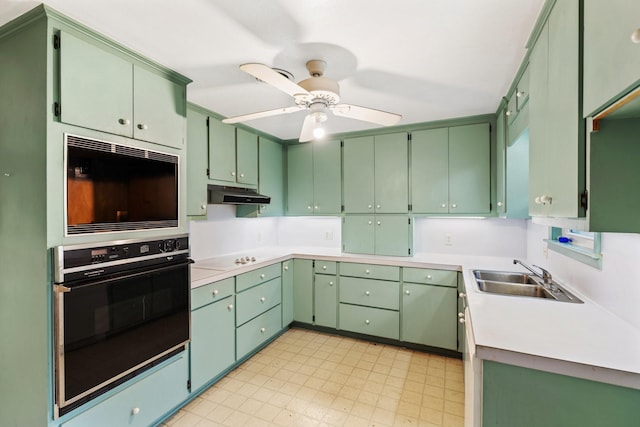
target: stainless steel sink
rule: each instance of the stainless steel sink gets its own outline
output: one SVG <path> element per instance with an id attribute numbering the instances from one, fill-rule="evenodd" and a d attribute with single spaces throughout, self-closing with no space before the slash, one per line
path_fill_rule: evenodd
<path id="1" fill-rule="evenodd" d="M 527 273 L 484 270 L 472 270 L 479 290 L 482 292 L 508 296 L 517 296 L 539 298 L 565 302 L 583 303 L 583 302 L 554 281 L 546 283 L 540 278 L 532 274 Z"/>

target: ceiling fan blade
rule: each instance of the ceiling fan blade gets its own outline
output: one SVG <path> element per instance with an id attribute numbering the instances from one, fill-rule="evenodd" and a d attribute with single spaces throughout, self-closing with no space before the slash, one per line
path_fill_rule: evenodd
<path id="1" fill-rule="evenodd" d="M 287 114 L 299 111 L 304 109 L 304 107 L 296 106 L 281 108 L 259 112 L 242 115 L 223 119 L 222 122 L 223 123 L 231 124 L 241 122 L 267 117 L 283 114 Z"/>
<path id="2" fill-rule="evenodd" d="M 360 120 L 382 125 L 387 126 L 396 124 L 401 120 L 402 116 L 397 114 L 355 105 L 345 104 L 340 104 L 333 107 L 333 115 Z"/>
<path id="3" fill-rule="evenodd" d="M 306 95 L 311 97 L 311 94 L 306 90 L 294 82 L 285 77 L 270 67 L 266 65 L 258 63 L 248 63 L 240 66 L 240 69 L 260 80 L 265 82 L 287 94 L 293 97 L 297 95 Z"/>
<path id="4" fill-rule="evenodd" d="M 308 114 L 305 118 L 301 131 L 300 137 L 299 138 L 299 142 L 307 142 L 313 140 L 314 136 L 313 132 L 316 122 L 312 114 Z"/>

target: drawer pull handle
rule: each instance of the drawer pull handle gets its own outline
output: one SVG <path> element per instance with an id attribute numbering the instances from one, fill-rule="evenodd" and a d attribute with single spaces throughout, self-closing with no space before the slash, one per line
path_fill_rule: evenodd
<path id="1" fill-rule="evenodd" d="M 218 289 L 214 289 L 212 292 L 212 294 L 214 297 L 218 295 L 219 294 L 219 290 Z"/>
<path id="2" fill-rule="evenodd" d="M 326 264 L 325 266 L 324 264 L 322 267 L 323 270 L 326 270 L 327 268 Z"/>
<path id="3" fill-rule="evenodd" d="M 431 275 L 427 275 L 426 277 L 429 281 L 430 279 L 431 281 L 432 277 Z"/>
<path id="4" fill-rule="evenodd" d="M 138 407 L 134 407 L 131 411 L 132 415 L 136 415 L 140 413 L 140 408 Z"/>
<path id="5" fill-rule="evenodd" d="M 261 303 L 263 303 L 267 300 L 266 299 L 265 297 L 261 297 L 260 300 Z"/>
<path id="6" fill-rule="evenodd" d="M 405 295 L 410 295 L 410 291 L 409 290 L 405 290 Z"/>
<path id="7" fill-rule="evenodd" d="M 264 279 L 265 278 L 265 274 L 260 274 L 260 279 Z"/>
<path id="8" fill-rule="evenodd" d="M 266 328 L 262 327 L 261 329 L 260 327 L 260 332 L 263 333 L 267 332 L 266 331 Z"/>
<path id="9" fill-rule="evenodd" d="M 368 296 L 370 296 L 371 292 L 370 294 L 370 291 L 365 291 L 365 295 Z"/>
<path id="10" fill-rule="evenodd" d="M 229 304 L 228 307 L 227 307 L 229 311 L 233 310 L 234 306 L 233 308 L 233 304 Z"/>
<path id="11" fill-rule="evenodd" d="M 365 272 L 365 274 L 370 274 L 370 270 L 368 269 L 366 269 Z"/>
<path id="12" fill-rule="evenodd" d="M 365 320 L 365 324 L 368 325 L 370 324 L 370 320 L 366 319 L 368 320 Z"/>

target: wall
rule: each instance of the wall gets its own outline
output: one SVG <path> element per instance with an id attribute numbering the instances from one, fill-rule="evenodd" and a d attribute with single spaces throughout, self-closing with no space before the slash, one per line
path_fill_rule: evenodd
<path id="1" fill-rule="evenodd" d="M 588 266 L 563 255 L 550 250 L 545 254 L 546 244 L 543 239 L 548 238 L 548 227 L 529 222 L 527 230 L 527 258 L 529 262 L 539 265 L 549 270 L 561 283 L 565 283 L 583 295 L 595 301 L 603 307 L 639 328 L 640 328 L 640 312 L 637 308 L 637 303 L 640 299 L 640 235 L 636 234 L 614 233 L 602 233 L 602 251 L 603 255 L 602 270 Z"/>

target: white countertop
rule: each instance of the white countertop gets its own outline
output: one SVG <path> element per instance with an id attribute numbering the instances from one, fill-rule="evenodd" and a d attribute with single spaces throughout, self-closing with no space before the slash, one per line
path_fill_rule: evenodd
<path id="1" fill-rule="evenodd" d="M 476 354 L 481 359 L 490 360 L 640 389 L 640 330 L 616 316 L 574 290 L 569 284 L 559 282 L 582 300 L 583 304 L 568 303 L 534 298 L 504 296 L 479 292 L 471 272 L 472 268 L 511 271 L 524 271 L 520 266 L 514 265 L 511 258 L 437 254 L 417 254 L 413 257 L 385 257 L 366 255 L 344 254 L 336 250 L 298 247 L 263 249 L 249 254 L 256 257 L 256 261 L 226 270 L 203 269 L 209 260 L 200 260 L 192 266 L 192 288 L 200 286 L 264 266 L 294 258 L 329 260 L 344 262 L 367 262 L 390 265 L 446 269 L 462 271 L 465 280 L 468 305 L 471 313 L 472 328 L 476 344 Z M 226 257 L 240 256 L 244 254 L 231 254 Z"/>

